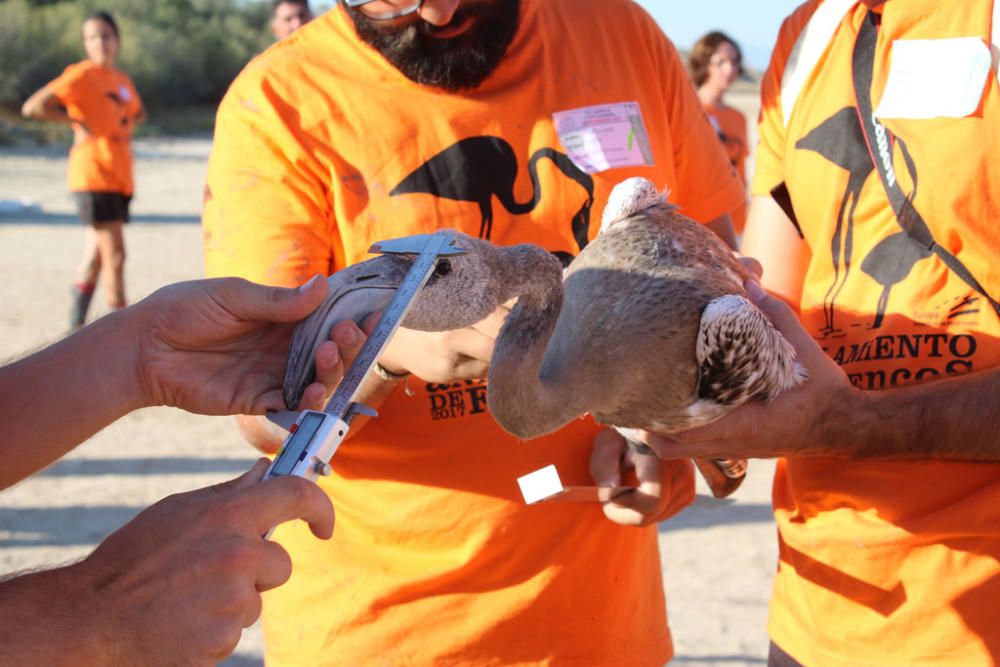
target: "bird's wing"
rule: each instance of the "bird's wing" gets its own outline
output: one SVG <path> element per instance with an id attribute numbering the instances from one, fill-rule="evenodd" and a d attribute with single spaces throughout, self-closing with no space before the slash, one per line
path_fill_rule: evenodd
<path id="1" fill-rule="evenodd" d="M 764 314 L 750 300 L 738 295 L 727 295 L 711 300 L 702 313 L 696 347 L 696 355 L 699 366 L 698 399 L 718 406 L 735 407 L 749 400 L 770 400 L 786 389 L 796 386 L 806 379 L 806 371 L 797 361 L 793 347 L 773 326 Z"/>

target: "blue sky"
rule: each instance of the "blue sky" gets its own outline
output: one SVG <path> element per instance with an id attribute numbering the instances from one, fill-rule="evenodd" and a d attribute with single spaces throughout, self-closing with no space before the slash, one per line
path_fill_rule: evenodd
<path id="1" fill-rule="evenodd" d="M 772 46 L 783 18 L 801 4 L 801 0 L 702 0 L 698 3 L 681 0 L 635 0 L 641 5 L 656 19 L 665 32 L 680 49 L 689 49 L 700 36 L 712 30 L 721 30 L 729 35 L 740 44 L 746 63 L 751 67 L 762 70 L 766 67 Z"/>

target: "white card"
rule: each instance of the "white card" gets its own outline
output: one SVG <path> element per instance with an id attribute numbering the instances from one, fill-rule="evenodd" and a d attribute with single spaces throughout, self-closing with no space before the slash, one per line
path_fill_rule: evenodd
<path id="1" fill-rule="evenodd" d="M 612 168 L 654 164 L 651 146 L 638 102 L 626 102 L 586 107 L 553 113 L 554 126 L 564 148 L 571 159 L 579 168 L 588 173 L 597 173 Z"/>
<path id="2" fill-rule="evenodd" d="M 549 465 L 533 472 L 519 477 L 517 481 L 526 504 L 532 504 L 540 501 L 562 492 L 564 487 L 554 465 Z"/>
<path id="3" fill-rule="evenodd" d="M 940 117 L 965 117 L 977 109 L 988 79 L 991 65 L 991 53 L 985 42 L 976 36 L 956 38 L 925 40 L 897 40 L 893 42 L 890 70 L 886 86 L 875 112 L 879 119 L 903 118 L 908 119 L 926 119 Z"/>

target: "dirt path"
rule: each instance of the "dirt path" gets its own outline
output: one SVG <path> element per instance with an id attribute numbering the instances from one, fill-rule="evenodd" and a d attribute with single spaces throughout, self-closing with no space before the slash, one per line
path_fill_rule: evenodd
<path id="1" fill-rule="evenodd" d="M 57 464 L 0 495 L 0 576 L 27 568 L 70 561 L 88 553 L 103 537 L 141 510 L 167 494 L 211 484 L 237 475 L 252 464 L 254 454 L 238 440 L 227 418 L 202 417 L 166 408 L 137 411 L 104 430 Z M 766 603 L 775 562 L 774 532 L 769 505 L 772 465 L 763 461 L 752 466 L 750 476 L 733 503 L 719 503 L 702 495 L 690 509 L 661 527 L 661 544 L 672 628 L 678 653 L 673 665 L 764 665 L 766 653 Z M 62 150 L 0 150 L 0 200 L 31 198 L 42 211 L 0 220 L 0 358 L 12 358 L 60 337 L 65 325 L 69 304 L 68 287 L 82 247 L 83 234 L 64 186 L 65 158 Z M 202 276 L 199 212 L 208 141 L 189 139 L 174 141 L 140 141 L 136 147 L 136 178 L 140 188 L 134 206 L 135 220 L 128 226 L 126 276 L 129 298 L 135 301 L 163 284 Z M 229 665 L 260 665 L 262 641 L 257 627 L 249 629 Z M 104 298 L 94 298 L 101 313 Z"/>

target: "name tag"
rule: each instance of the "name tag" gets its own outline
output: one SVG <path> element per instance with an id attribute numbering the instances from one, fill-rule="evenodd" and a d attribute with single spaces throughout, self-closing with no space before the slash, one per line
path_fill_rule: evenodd
<path id="1" fill-rule="evenodd" d="M 978 36 L 929 40 L 898 40 L 893 43 L 890 69 L 886 87 L 874 114 L 881 119 L 926 119 L 940 117 L 960 118 L 973 113 L 978 107 L 990 73 L 991 53 L 986 43 Z"/>
<path id="2" fill-rule="evenodd" d="M 613 168 L 654 164 L 651 146 L 638 102 L 626 102 L 586 107 L 553 113 L 553 118 L 555 129 L 567 154 L 578 167 L 587 173 L 597 173 Z"/>

